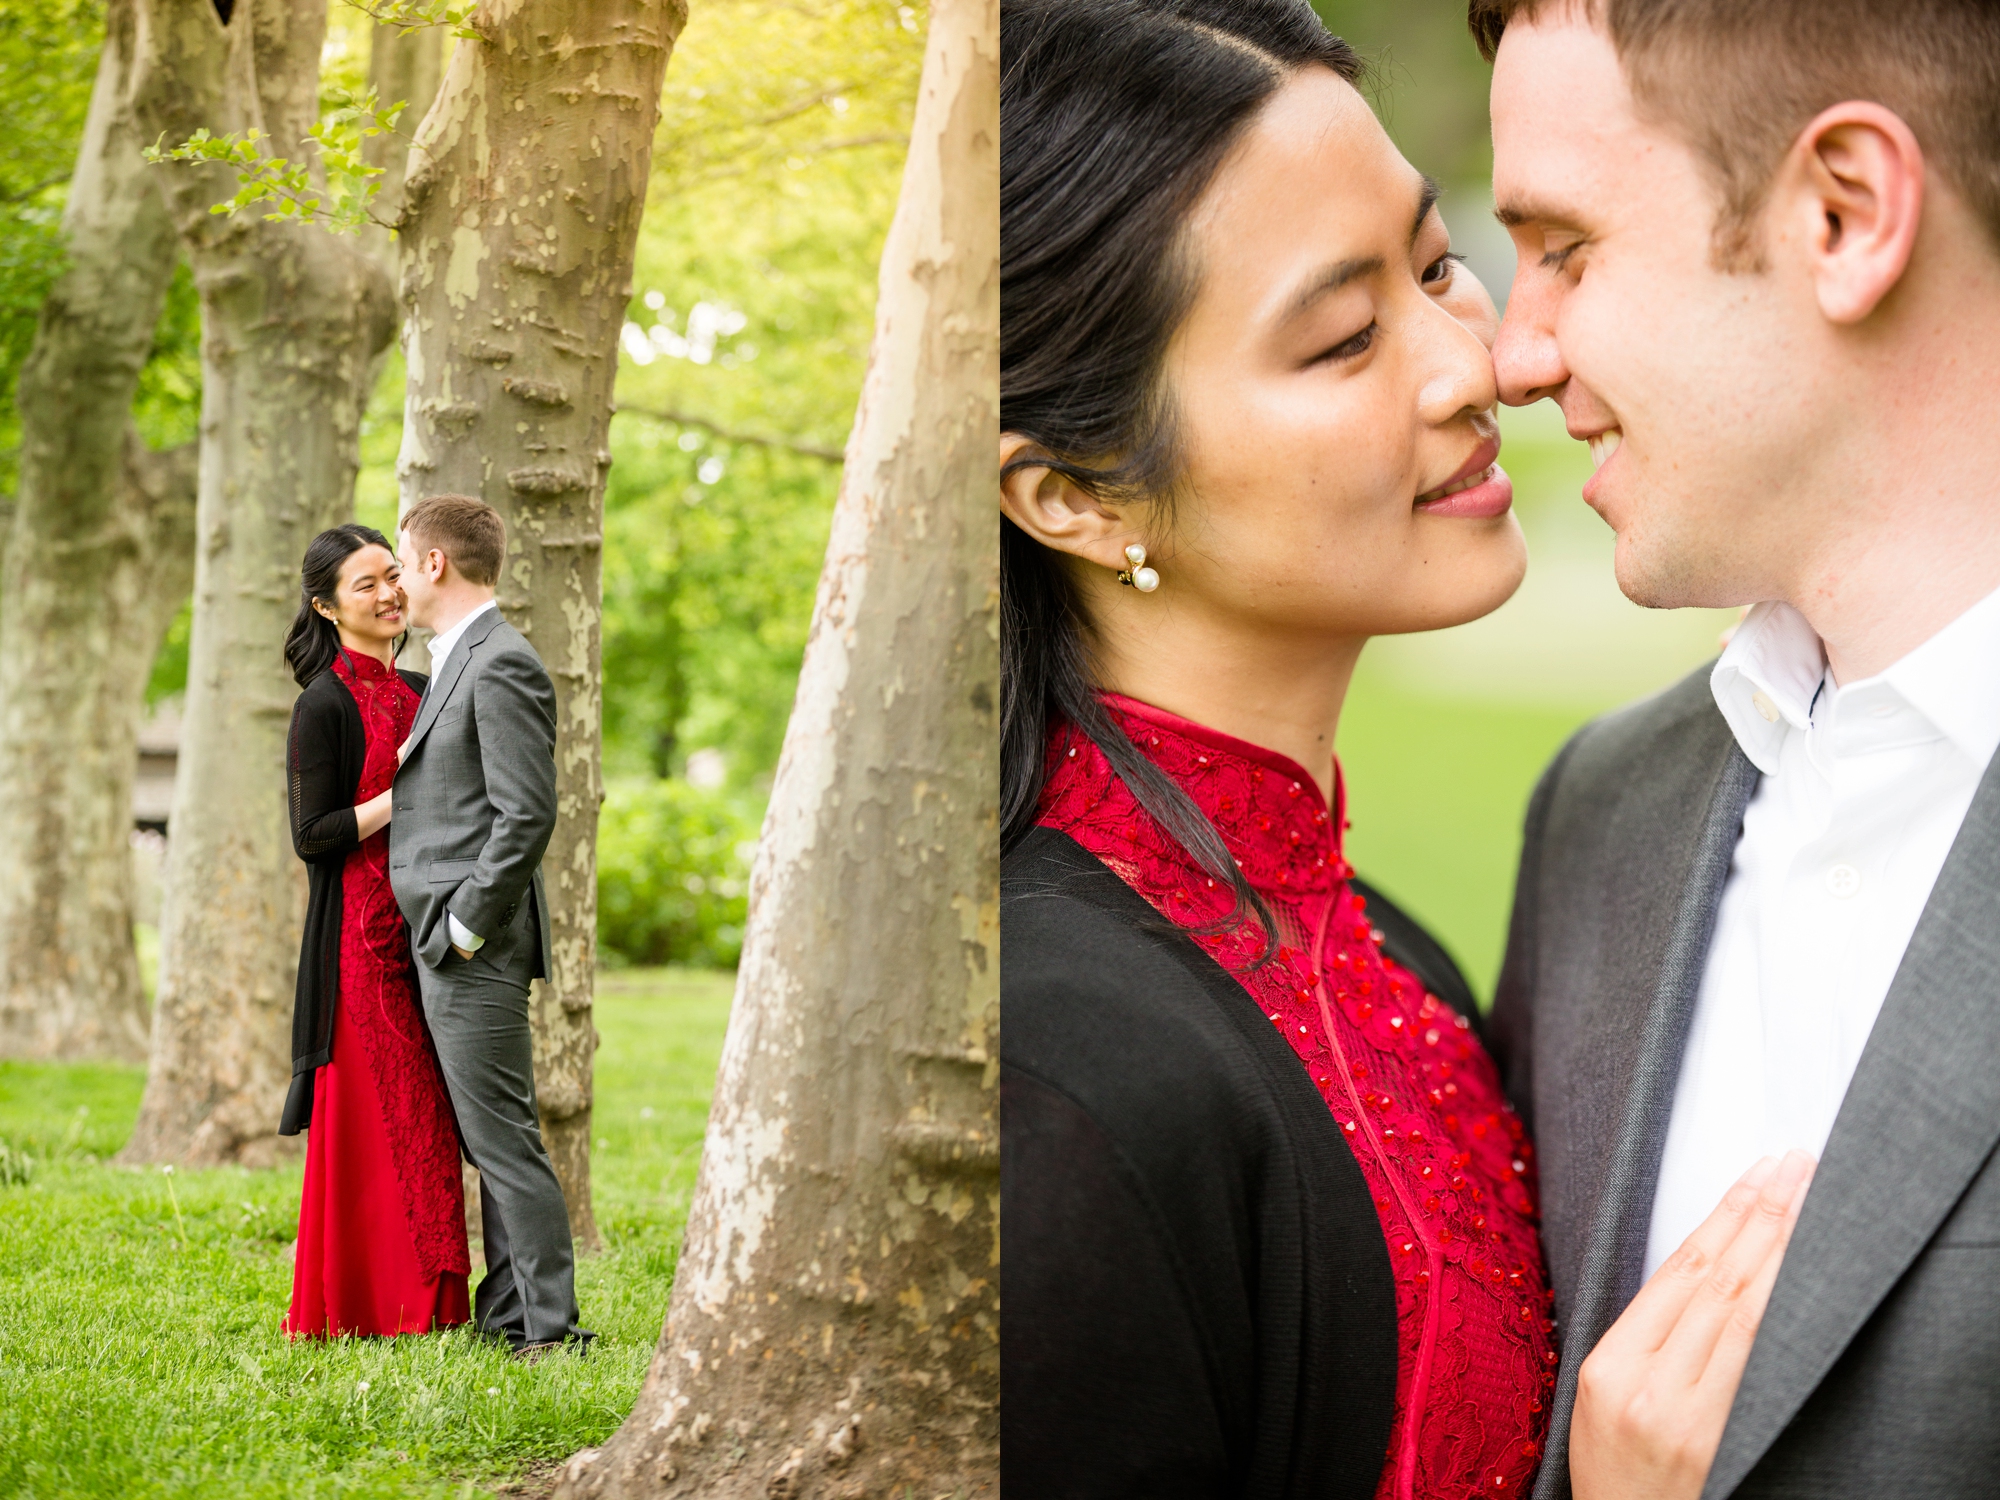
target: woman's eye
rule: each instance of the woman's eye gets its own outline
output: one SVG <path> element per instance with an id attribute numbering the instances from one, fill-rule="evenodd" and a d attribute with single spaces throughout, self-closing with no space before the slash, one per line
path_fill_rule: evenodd
<path id="1" fill-rule="evenodd" d="M 1458 253 L 1446 252 L 1424 269 L 1420 279 L 1425 286 L 1440 286 L 1448 283 L 1453 277 L 1456 265 L 1462 262 L 1464 257 Z"/>
<path id="2" fill-rule="evenodd" d="M 1316 358 L 1315 363 L 1333 360 L 1344 360 L 1357 357 L 1371 347 L 1379 328 L 1376 323 L 1372 323 L 1342 343 L 1327 350 Z"/>

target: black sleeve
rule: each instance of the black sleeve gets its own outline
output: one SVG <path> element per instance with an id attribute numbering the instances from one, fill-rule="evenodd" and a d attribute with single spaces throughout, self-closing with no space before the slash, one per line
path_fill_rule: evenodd
<path id="1" fill-rule="evenodd" d="M 1234 1489 L 1221 1415 L 1210 1398 L 1213 1382 L 1194 1314 L 1158 1213 L 1114 1141 L 1072 1097 L 1029 1073 L 1002 1068 L 1002 1226 L 1002 1443 L 1006 1496 L 1028 1500 L 1211 1500 Z"/>
<path id="2" fill-rule="evenodd" d="M 341 859 L 359 843 L 358 823 L 353 804 L 355 787 L 342 766 L 339 706 L 328 695 L 307 690 L 295 703 L 288 740 L 289 807 L 292 837 L 297 856 L 310 864 Z"/>
<path id="3" fill-rule="evenodd" d="M 1455 960 L 1427 929 L 1374 887 L 1357 878 L 1349 883 L 1362 898 L 1368 918 L 1383 935 L 1382 949 L 1389 958 L 1416 976 L 1431 993 L 1466 1017 L 1476 1032 L 1482 1030 L 1483 1020 L 1472 989 Z"/>

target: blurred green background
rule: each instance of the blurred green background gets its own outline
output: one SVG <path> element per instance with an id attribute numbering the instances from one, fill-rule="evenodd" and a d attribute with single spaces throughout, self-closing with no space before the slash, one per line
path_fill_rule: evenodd
<path id="1" fill-rule="evenodd" d="M 1489 999 L 1504 944 L 1522 813 L 1540 771 L 1574 729 L 1603 711 L 1661 689 L 1711 658 L 1733 611 L 1646 611 L 1623 598 L 1612 574 L 1612 534 L 1579 498 L 1591 467 L 1584 447 L 1568 438 L 1556 407 L 1502 409 L 1503 464 L 1515 482 L 1516 509 L 1529 542 L 1530 570 L 1521 591 L 1493 616 L 1450 631 L 1378 640 L 1367 649 L 1343 717 L 1338 746 L 1349 795 L 1349 857 L 1360 871 L 1431 926 L 1459 960 L 1483 999 Z M 1509 241 L 1491 218 L 1488 70 L 1469 37 L 1463 0 L 1314 0 L 1318 11 L 1371 65 L 1367 88 L 1386 127 L 1410 161 L 1438 179 L 1454 244 L 1502 305 L 1515 262 Z"/>

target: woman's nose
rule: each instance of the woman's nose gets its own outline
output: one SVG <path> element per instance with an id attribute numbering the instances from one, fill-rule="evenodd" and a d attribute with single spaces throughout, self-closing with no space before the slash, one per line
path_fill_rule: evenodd
<path id="1" fill-rule="evenodd" d="M 1456 419 L 1462 412 L 1490 410 L 1496 400 L 1493 362 L 1486 345 L 1473 330 L 1453 317 L 1441 320 L 1445 326 L 1436 347 L 1433 365 L 1419 390 L 1419 412 L 1426 422 L 1438 426 Z"/>

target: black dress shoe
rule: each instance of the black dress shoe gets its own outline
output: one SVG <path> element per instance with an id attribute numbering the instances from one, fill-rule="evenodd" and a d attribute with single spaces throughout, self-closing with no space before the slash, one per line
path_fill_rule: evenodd
<path id="1" fill-rule="evenodd" d="M 511 1357 L 526 1364 L 534 1364 L 558 1351 L 570 1350 L 580 1357 L 587 1353 L 591 1342 L 597 1337 L 593 1332 L 580 1329 L 562 1339 L 516 1345 L 510 1352 Z"/>

